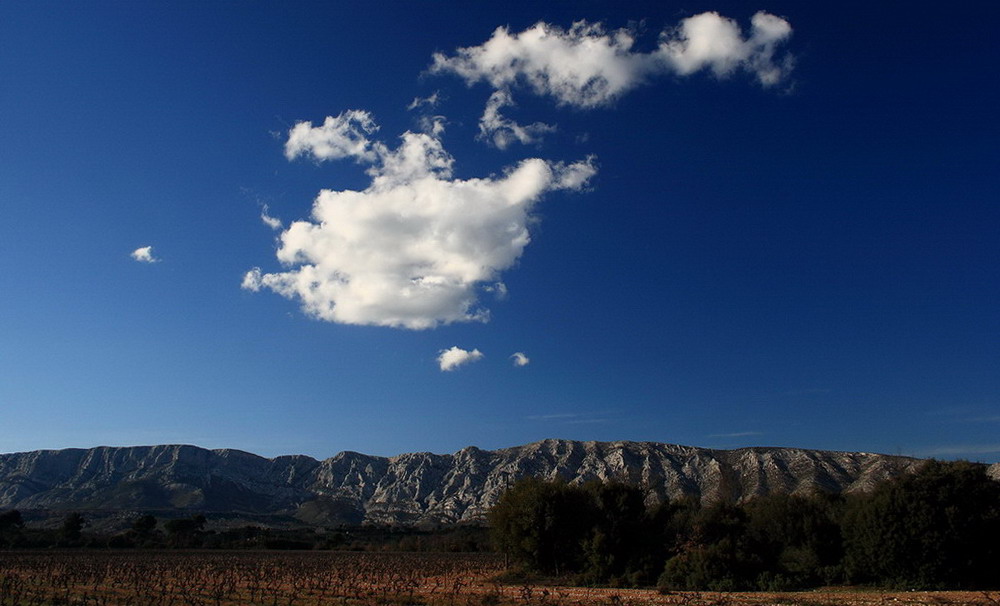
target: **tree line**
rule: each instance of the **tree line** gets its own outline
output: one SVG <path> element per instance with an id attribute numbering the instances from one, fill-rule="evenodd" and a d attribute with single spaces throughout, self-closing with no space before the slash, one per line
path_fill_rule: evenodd
<path id="1" fill-rule="evenodd" d="M 929 461 L 917 473 L 887 480 L 867 494 L 772 495 L 738 503 L 719 502 L 705 505 L 690 497 L 649 505 L 643 488 L 617 483 L 594 483 L 579 485 L 529 478 L 517 481 L 488 515 L 495 548 L 526 572 L 546 575 L 571 576 L 576 583 L 660 587 L 666 590 L 748 590 L 781 591 L 839 584 L 858 584 L 907 589 L 984 589 L 1000 587 L 996 564 L 1000 559 L 1000 483 L 988 477 L 984 466 L 972 463 Z"/>
<path id="2" fill-rule="evenodd" d="M 229 549 L 445 552 L 490 552 L 489 534 L 485 527 L 465 525 L 424 529 L 404 527 L 360 526 L 274 528 L 252 525 L 221 529 L 207 529 L 208 519 L 204 514 L 194 514 L 188 517 L 163 519 L 149 514 L 141 514 L 134 518 L 127 529 L 113 533 L 94 531 L 85 516 L 78 512 L 69 512 L 58 526 L 45 528 L 28 526 L 18 509 L 0 513 L 0 549 L 76 548 L 87 549 Z"/>
<path id="3" fill-rule="evenodd" d="M 188 548 L 200 546 L 204 537 L 205 516 L 199 514 L 186 518 L 165 520 L 161 523 L 152 515 L 141 515 L 135 519 L 128 530 L 111 535 L 85 532 L 91 523 L 79 512 L 69 512 L 57 528 L 28 528 L 19 510 L 11 510 L 0 514 L 0 548 L 50 548 L 143 547 L 158 548 L 167 547 Z"/>

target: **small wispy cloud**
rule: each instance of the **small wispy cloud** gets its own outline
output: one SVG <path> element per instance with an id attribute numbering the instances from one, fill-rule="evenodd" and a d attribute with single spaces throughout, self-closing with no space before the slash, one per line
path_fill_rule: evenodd
<path id="1" fill-rule="evenodd" d="M 412 102 L 408 105 L 406 109 L 411 111 L 425 107 L 432 108 L 436 107 L 440 103 L 441 97 L 439 91 L 435 91 L 433 94 L 427 97 L 415 97 Z"/>
<path id="2" fill-rule="evenodd" d="M 611 422 L 608 411 L 598 411 L 596 412 L 547 413 L 543 414 L 528 415 L 523 418 L 530 421 L 553 422 L 569 425 L 584 424 L 599 424 Z"/>
<path id="3" fill-rule="evenodd" d="M 514 366 L 518 367 L 522 367 L 526 366 L 530 363 L 530 359 L 524 353 L 520 352 L 516 352 L 510 356 L 513 361 Z"/>
<path id="4" fill-rule="evenodd" d="M 437 359 L 441 371 L 446 372 L 454 370 L 461 366 L 480 360 L 485 356 L 477 348 L 470 351 L 454 346 L 448 349 L 441 350 Z"/>
<path id="5" fill-rule="evenodd" d="M 268 205 L 264 204 L 261 211 L 260 217 L 263 223 L 273 230 L 278 230 L 282 229 L 283 225 L 282 221 L 279 219 L 270 215 Z"/>
<path id="6" fill-rule="evenodd" d="M 480 133 L 477 138 L 486 141 L 500 150 L 504 150 L 515 142 L 526 145 L 540 143 L 543 135 L 557 131 L 555 126 L 539 122 L 526 125 L 522 125 L 502 115 L 501 109 L 506 106 L 513 106 L 514 102 L 509 91 L 504 89 L 496 91 L 490 96 L 483 114 L 479 122 Z"/>
<path id="7" fill-rule="evenodd" d="M 255 267 L 245 273 L 242 279 L 241 288 L 253 292 L 259 292 L 263 284 L 261 268 Z"/>
<path id="8" fill-rule="evenodd" d="M 790 397 L 812 396 L 819 395 L 823 395 L 831 393 L 831 390 L 827 388 L 806 388 L 804 389 L 790 390 L 780 393 L 781 396 Z"/>
<path id="9" fill-rule="evenodd" d="M 981 423 L 1000 423 L 1000 414 L 996 414 L 996 406 L 990 405 L 981 405 L 977 406 L 957 406 L 945 407 L 927 410 L 923 412 L 924 415 L 950 423 L 960 424 Z"/>
<path id="10" fill-rule="evenodd" d="M 932 417 L 949 417 L 968 416 L 978 412 L 982 409 L 968 406 L 944 406 L 923 411 L 923 414 Z"/>
<path id="11" fill-rule="evenodd" d="M 484 286 L 483 289 L 485 292 L 492 293 L 497 300 L 503 300 L 507 298 L 508 294 L 508 290 L 506 284 L 498 281 L 498 282 Z"/>
<path id="12" fill-rule="evenodd" d="M 706 437 L 715 438 L 730 438 L 745 437 L 758 436 L 763 435 L 763 432 L 757 431 L 742 431 L 738 432 L 710 434 Z"/>
<path id="13" fill-rule="evenodd" d="M 563 420 L 575 418 L 581 416 L 577 413 L 557 413 L 553 414 L 531 415 L 524 417 L 529 420 Z"/>
<path id="14" fill-rule="evenodd" d="M 959 444 L 942 446 L 923 451 L 919 454 L 929 457 L 947 456 L 968 455 L 976 455 L 995 454 L 1000 453 L 1000 443 L 995 444 Z"/>
<path id="15" fill-rule="evenodd" d="M 1000 423 L 1000 415 L 993 415 L 989 416 L 974 417 L 966 420 L 969 422 L 980 423 Z"/>
<path id="16" fill-rule="evenodd" d="M 135 249 L 130 255 L 136 261 L 143 263 L 157 263 L 162 259 L 156 258 L 153 254 L 153 246 L 146 246 Z"/>

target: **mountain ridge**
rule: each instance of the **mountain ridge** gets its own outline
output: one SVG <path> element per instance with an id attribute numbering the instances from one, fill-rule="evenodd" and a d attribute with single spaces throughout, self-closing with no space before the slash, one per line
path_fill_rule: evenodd
<path id="1" fill-rule="evenodd" d="M 284 455 L 268 458 L 234 448 L 206 449 L 186 444 L 62 449 L 0 454 L 0 509 L 47 510 L 166 511 L 182 515 L 197 512 L 282 516 L 306 524 L 328 525 L 343 524 L 434 525 L 479 521 L 514 480 L 528 475 L 580 484 L 590 480 L 621 481 L 644 486 L 651 501 L 688 496 L 707 502 L 721 499 L 738 501 L 773 493 L 801 494 L 819 490 L 838 493 L 864 492 L 883 480 L 916 470 L 925 460 L 894 455 L 760 446 L 726 450 L 650 442 L 592 442 L 551 439 L 491 451 L 469 446 L 451 454 L 405 453 L 390 457 L 343 451 L 321 461 L 305 455 Z M 990 466 L 991 476 L 1000 477 L 1000 465 Z"/>

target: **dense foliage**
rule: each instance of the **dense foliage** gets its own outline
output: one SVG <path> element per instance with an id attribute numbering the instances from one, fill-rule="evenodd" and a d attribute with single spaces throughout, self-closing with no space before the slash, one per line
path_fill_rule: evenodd
<path id="1" fill-rule="evenodd" d="M 755 590 L 778 591 L 841 583 L 860 583 L 899 588 L 988 588 L 1000 586 L 994 569 L 1000 555 L 1000 484 L 988 477 L 982 464 L 929 462 L 918 473 L 883 483 L 869 494 L 846 497 L 822 494 L 808 496 L 780 495 L 758 498 L 742 504 L 716 503 L 704 506 L 690 498 L 649 506 L 642 489 L 632 486 L 594 483 L 577 486 L 528 478 L 513 485 L 491 512 L 490 519 L 495 547 L 527 570 L 543 574 L 574 574 L 581 583 L 639 586 L 655 583 L 670 590 Z"/>
<path id="2" fill-rule="evenodd" d="M 981 466 L 965 463 L 930 462 L 919 474 L 881 485 L 876 491 L 847 512 L 843 526 L 847 556 L 845 564 L 851 580 L 875 582 L 898 587 L 953 588 L 974 588 L 1000 585 L 996 567 L 1000 557 L 1000 483 L 988 479 Z"/>
<path id="3" fill-rule="evenodd" d="M 435 528 L 360 526 L 272 528 L 254 525 L 220 528 L 215 520 L 216 529 L 207 529 L 213 522 L 200 513 L 189 517 L 160 519 L 150 514 L 137 515 L 126 530 L 111 533 L 93 528 L 84 513 L 72 512 L 63 517 L 58 526 L 27 523 L 18 510 L 0 512 L 0 549 L 78 548 L 95 549 L 192 549 L 303 550 L 437 552 L 491 552 L 488 532 L 484 527 L 471 525 L 446 526 Z"/>

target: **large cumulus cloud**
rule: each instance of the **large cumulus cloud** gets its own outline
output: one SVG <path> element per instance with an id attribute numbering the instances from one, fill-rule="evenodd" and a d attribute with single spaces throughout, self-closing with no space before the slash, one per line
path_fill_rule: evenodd
<path id="1" fill-rule="evenodd" d="M 367 137 L 378 129 L 368 113 L 354 110 L 326 119 L 320 127 L 303 121 L 291 129 L 285 153 L 290 159 L 306 155 L 319 161 L 346 157 L 370 164 L 371 183 L 365 190 L 322 190 L 314 201 L 310 219 L 292 222 L 281 234 L 277 256 L 287 270 L 268 274 L 255 267 L 244 276 L 242 288 L 255 291 L 265 288 L 300 302 L 305 313 L 328 322 L 423 329 L 454 322 L 486 320 L 489 312 L 477 303 L 483 287 L 496 288 L 502 271 L 513 266 L 530 240 L 528 224 L 532 207 L 548 191 L 581 189 L 597 171 L 591 158 L 569 164 L 527 158 L 498 176 L 467 179 L 452 178 L 453 159 L 440 143 L 441 124 L 424 133 L 405 132 L 395 150 Z"/>

